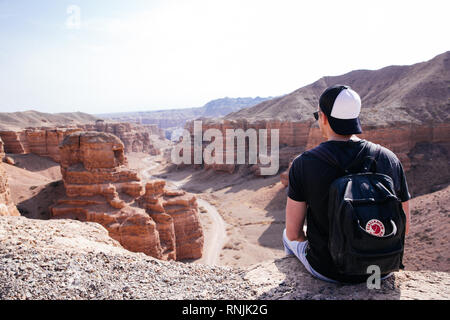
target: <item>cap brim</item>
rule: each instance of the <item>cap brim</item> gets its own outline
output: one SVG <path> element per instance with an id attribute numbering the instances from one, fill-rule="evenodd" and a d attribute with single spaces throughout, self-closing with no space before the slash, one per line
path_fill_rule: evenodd
<path id="1" fill-rule="evenodd" d="M 360 122 L 359 118 L 349 119 L 338 119 L 331 116 L 327 117 L 331 127 L 336 134 L 343 135 L 358 134 L 362 133 L 361 125 Z"/>

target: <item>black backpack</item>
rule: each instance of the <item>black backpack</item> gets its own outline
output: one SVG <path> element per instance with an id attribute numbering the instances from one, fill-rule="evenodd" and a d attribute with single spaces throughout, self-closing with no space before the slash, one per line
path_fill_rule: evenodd
<path id="1" fill-rule="evenodd" d="M 406 216 L 403 210 L 400 199 L 395 195 L 393 179 L 385 174 L 376 173 L 376 161 L 381 149 L 380 145 L 367 142 L 351 164 L 344 168 L 339 165 L 332 152 L 322 145 L 310 151 L 311 154 L 335 167 L 341 172 L 342 176 L 333 181 L 329 189 L 328 215 L 329 225 L 329 240 L 328 247 L 338 272 L 345 275 L 368 275 L 368 267 L 374 265 L 379 267 L 382 275 L 404 268 L 402 264 L 406 224 Z"/>

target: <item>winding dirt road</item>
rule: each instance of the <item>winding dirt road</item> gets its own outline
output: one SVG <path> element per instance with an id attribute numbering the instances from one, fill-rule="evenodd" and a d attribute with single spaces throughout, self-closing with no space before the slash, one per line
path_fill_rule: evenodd
<path id="1" fill-rule="evenodd" d="M 218 212 L 217 209 L 208 202 L 202 199 L 197 199 L 198 204 L 204 207 L 210 217 L 212 222 L 211 229 L 211 233 L 212 237 L 208 240 L 209 242 L 204 251 L 202 259 L 202 263 L 210 265 L 216 265 L 219 260 L 220 253 L 224 245 L 227 237 L 225 229 L 225 223 L 223 219 Z"/>

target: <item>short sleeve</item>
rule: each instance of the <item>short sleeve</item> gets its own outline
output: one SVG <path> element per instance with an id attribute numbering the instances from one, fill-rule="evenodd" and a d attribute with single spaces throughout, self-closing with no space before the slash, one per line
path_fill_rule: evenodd
<path id="1" fill-rule="evenodd" d="M 289 178 L 288 191 L 287 193 L 288 197 L 295 201 L 302 202 L 306 201 L 306 197 L 304 193 L 302 182 L 302 169 L 303 169 L 301 157 L 297 157 L 293 162 L 289 171 Z"/>
<path id="2" fill-rule="evenodd" d="M 411 199 L 411 196 L 409 192 L 405 173 L 404 172 L 403 167 L 400 161 L 399 161 L 397 166 L 399 181 L 399 188 L 397 196 L 399 197 L 402 202 L 405 202 Z"/>

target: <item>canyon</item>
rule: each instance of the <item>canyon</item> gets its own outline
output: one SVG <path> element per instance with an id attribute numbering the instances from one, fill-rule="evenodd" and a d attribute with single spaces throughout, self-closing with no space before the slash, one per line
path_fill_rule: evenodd
<path id="1" fill-rule="evenodd" d="M 249 138 L 245 138 L 246 165 L 219 163 L 174 166 L 163 154 L 173 146 L 155 125 L 110 122 L 98 119 L 76 124 L 3 128 L 0 134 L 0 158 L 5 159 L 5 151 L 10 157 L 9 164 L 0 162 L 0 215 L 28 216 L 0 218 L 0 253 L 5 261 L 0 276 L 12 289 L 0 295 L 21 297 L 29 286 L 15 276 L 13 266 L 28 268 L 42 263 L 57 265 L 52 272 L 64 277 L 66 270 L 76 273 L 87 293 L 103 297 L 204 298 L 207 285 L 207 298 L 227 297 L 269 299 L 360 299 L 437 298 L 448 297 L 449 248 L 448 234 L 450 125 L 449 52 L 428 61 L 410 66 L 393 66 L 377 70 L 357 70 L 341 76 L 323 78 L 290 94 L 272 99 L 217 119 L 202 119 L 202 133 L 214 128 L 226 138 L 226 130 L 268 130 L 267 144 L 270 151 L 272 130 L 279 129 L 279 173 L 269 176 L 261 175 L 262 164 L 248 162 Z M 285 221 L 287 174 L 291 161 L 298 155 L 324 141 L 311 113 L 317 109 L 318 97 L 325 88 L 336 83 L 347 83 L 361 95 L 363 106 L 361 117 L 364 132 L 358 137 L 381 144 L 396 153 L 405 169 L 411 195 L 412 232 L 406 239 L 405 260 L 406 269 L 382 284 L 382 289 L 369 292 L 365 286 L 337 286 L 323 283 L 312 277 L 295 258 L 284 256 L 281 239 Z M 209 205 L 220 219 L 220 230 L 203 223 Z M 36 281 L 43 287 L 50 287 L 46 297 L 53 298 L 60 292 L 45 274 Z M 199 259 L 206 255 L 211 241 L 215 241 L 209 261 L 216 266 L 175 262 Z M 105 292 L 91 291 L 89 284 L 94 281 L 99 287 L 110 286 Z M 185 128 L 194 142 L 193 121 L 188 121 Z M 169 291 L 188 280 L 189 288 L 184 286 L 174 295 Z M 49 221 L 38 220 L 47 217 L 38 206 L 49 207 Z M 40 277 L 40 270 L 30 268 L 29 278 Z M 132 279 L 131 284 L 120 280 L 125 271 Z M 150 287 L 137 283 L 142 279 L 155 282 Z M 69 297 L 90 298 L 74 290 Z M 73 256 L 85 262 L 74 267 Z M 19 237 L 25 245 L 17 244 L 14 237 Z M 122 290 L 126 283 L 133 288 L 128 291 Z M 216 282 L 205 281 L 204 273 Z M 209 145 L 202 142 L 203 151 Z M 208 231 L 218 236 L 207 236 Z M 183 189 L 170 188 L 171 184 Z M 66 269 L 58 271 L 62 264 Z"/>
<path id="2" fill-rule="evenodd" d="M 110 236 L 120 242 L 123 247 L 134 252 L 142 252 L 158 259 L 171 260 L 195 259 L 202 257 L 203 241 L 203 232 L 198 216 L 198 206 L 195 196 L 180 190 L 172 190 L 165 188 L 165 180 L 152 180 L 143 185 L 138 173 L 128 167 L 124 151 L 125 147 L 121 140 L 111 133 L 87 132 L 74 132 L 66 136 L 60 145 L 60 166 L 65 188 L 66 195 L 49 208 L 53 219 L 72 219 L 99 223 L 108 230 Z"/>

